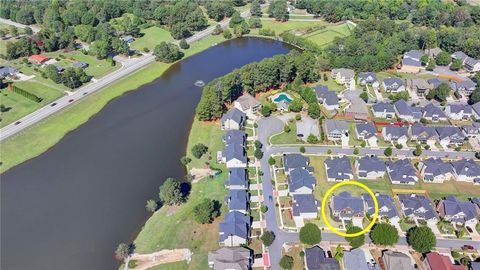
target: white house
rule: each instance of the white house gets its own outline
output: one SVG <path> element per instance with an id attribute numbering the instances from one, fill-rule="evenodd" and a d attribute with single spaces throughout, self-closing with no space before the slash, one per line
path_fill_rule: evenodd
<path id="1" fill-rule="evenodd" d="M 233 102 L 234 107 L 245 113 L 249 118 L 253 118 L 255 117 L 255 113 L 261 108 L 261 103 L 254 98 L 254 97 L 247 93 L 244 93 L 243 95 L 237 98 L 238 99 Z"/>

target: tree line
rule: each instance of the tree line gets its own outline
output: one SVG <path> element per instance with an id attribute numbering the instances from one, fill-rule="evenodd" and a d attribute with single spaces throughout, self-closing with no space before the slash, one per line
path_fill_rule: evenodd
<path id="1" fill-rule="evenodd" d="M 212 81 L 204 87 L 201 99 L 196 109 L 196 114 L 199 120 L 211 120 L 220 118 L 225 109 L 225 103 L 231 103 L 245 91 L 251 94 L 266 91 L 273 88 L 276 88 L 283 84 L 291 82 L 297 78 L 305 83 L 315 81 L 319 79 L 319 74 L 315 55 L 309 52 L 301 52 L 294 50 L 285 55 L 279 55 L 246 65 Z"/>

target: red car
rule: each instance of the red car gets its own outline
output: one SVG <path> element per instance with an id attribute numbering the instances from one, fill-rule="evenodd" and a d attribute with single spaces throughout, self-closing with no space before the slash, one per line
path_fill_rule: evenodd
<path id="1" fill-rule="evenodd" d="M 462 250 L 474 250 L 475 248 L 471 245 L 464 245 L 463 247 L 462 245 Z"/>

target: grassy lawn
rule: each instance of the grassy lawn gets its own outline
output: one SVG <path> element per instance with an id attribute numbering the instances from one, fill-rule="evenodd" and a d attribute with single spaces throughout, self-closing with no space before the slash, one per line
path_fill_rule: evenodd
<path id="1" fill-rule="evenodd" d="M 207 163 L 212 163 L 216 164 L 216 159 L 217 151 L 224 149 L 224 143 L 222 142 L 222 138 L 225 132 L 221 130 L 218 122 L 206 122 L 198 121 L 196 118 L 193 122 L 191 130 L 195 130 L 195 136 L 189 136 L 187 147 L 187 156 L 191 158 L 192 162 L 187 166 L 190 168 L 205 168 Z M 193 146 L 198 143 L 202 143 L 208 146 L 208 153 L 203 155 L 200 159 L 198 159 L 192 156 L 190 151 Z"/>
<path id="2" fill-rule="evenodd" d="M 174 41 L 174 40 L 170 33 L 166 30 L 156 26 L 155 26 L 140 30 L 143 35 L 142 37 L 136 39 L 135 41 L 131 43 L 130 47 L 137 50 L 143 51 L 144 48 L 147 48 L 152 51 L 154 47 L 163 41 L 170 42 Z"/>
<path id="3" fill-rule="evenodd" d="M 98 112 L 112 99 L 119 96 L 128 91 L 136 89 L 142 85 L 152 81 L 161 75 L 171 64 L 155 62 L 142 69 L 141 72 L 137 72 L 111 85 L 102 91 L 94 93 L 59 113 L 54 115 L 17 135 L 8 139 L 1 144 L 2 150 L 2 160 L 3 164 L 0 168 L 0 172 L 4 172 L 13 166 L 32 158 L 42 153 L 58 142 L 66 133 L 76 128 L 87 121 L 90 117 Z M 209 48 L 214 44 L 224 41 L 223 36 L 211 36 L 192 44 L 189 50 L 185 51 L 185 57 L 187 57 Z"/>
<path id="4" fill-rule="evenodd" d="M 350 29 L 347 23 L 343 23 L 343 24 L 327 26 L 325 29 L 321 29 L 305 35 L 304 37 L 312 41 L 321 46 L 325 46 L 330 43 L 336 38 L 342 38 L 350 35 L 351 33 Z"/>
<path id="5" fill-rule="evenodd" d="M 279 134 L 274 135 L 270 137 L 270 143 L 273 144 L 295 144 L 302 143 L 302 141 L 297 139 L 296 132 L 296 124 L 295 122 L 291 123 L 289 122 L 288 126 L 290 127 L 290 132 L 283 132 Z"/>
<path id="6" fill-rule="evenodd" d="M 331 73 L 329 72 L 325 72 L 321 73 L 321 79 L 318 84 L 328 86 L 328 89 L 331 91 L 339 92 L 343 90 L 344 88 L 344 86 L 340 85 L 335 81 L 331 78 Z M 324 74 L 327 74 L 327 81 L 323 80 L 324 76 Z"/>
<path id="7" fill-rule="evenodd" d="M 187 270 L 189 266 L 186 261 L 179 261 L 181 262 L 177 262 L 164 264 L 149 268 L 146 270 Z"/>
<path id="8" fill-rule="evenodd" d="M 408 224 L 405 220 L 401 220 L 400 222 L 400 226 L 403 231 L 406 232 L 411 228 L 416 226 L 414 222 L 412 221 L 413 222 L 408 222 Z"/>
<path id="9" fill-rule="evenodd" d="M 326 22 L 322 21 L 293 21 L 279 22 L 272 19 L 266 18 L 262 18 L 261 20 L 263 29 L 269 29 L 274 30 L 276 35 L 279 35 L 287 31 L 294 30 L 301 31 L 312 27 L 321 26 L 326 24 Z M 250 32 L 253 34 L 258 34 L 259 29 L 254 29 Z"/>
<path id="10" fill-rule="evenodd" d="M 6 89 L 2 89 L 0 97 L 0 104 L 4 105 L 8 108 L 10 108 L 10 110 L 6 112 L 1 112 L 0 115 L 1 120 L 0 127 L 2 127 L 11 123 L 25 115 L 31 113 L 37 109 L 41 107 L 41 103 L 37 103 L 18 94 L 13 92 Z"/>
<path id="11" fill-rule="evenodd" d="M 292 270 L 301 270 L 305 269 L 304 264 L 304 258 L 299 255 L 302 250 L 303 252 L 303 248 L 302 244 L 298 243 L 297 244 L 290 248 L 291 249 L 287 252 L 283 252 L 283 255 L 287 255 L 293 257 L 294 261 L 294 264 Z M 271 262 L 272 264 L 277 263 L 278 265 L 278 262 Z"/>

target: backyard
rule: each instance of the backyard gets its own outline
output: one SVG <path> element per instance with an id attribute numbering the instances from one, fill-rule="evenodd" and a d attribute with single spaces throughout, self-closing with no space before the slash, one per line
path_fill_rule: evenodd
<path id="1" fill-rule="evenodd" d="M 135 39 L 135 41 L 131 43 L 130 47 L 137 50 L 142 51 L 146 48 L 153 52 L 154 47 L 163 41 L 168 42 L 173 42 L 174 40 L 169 31 L 166 30 L 157 26 L 153 26 L 145 29 L 142 29 L 141 32 L 143 36 Z"/>

